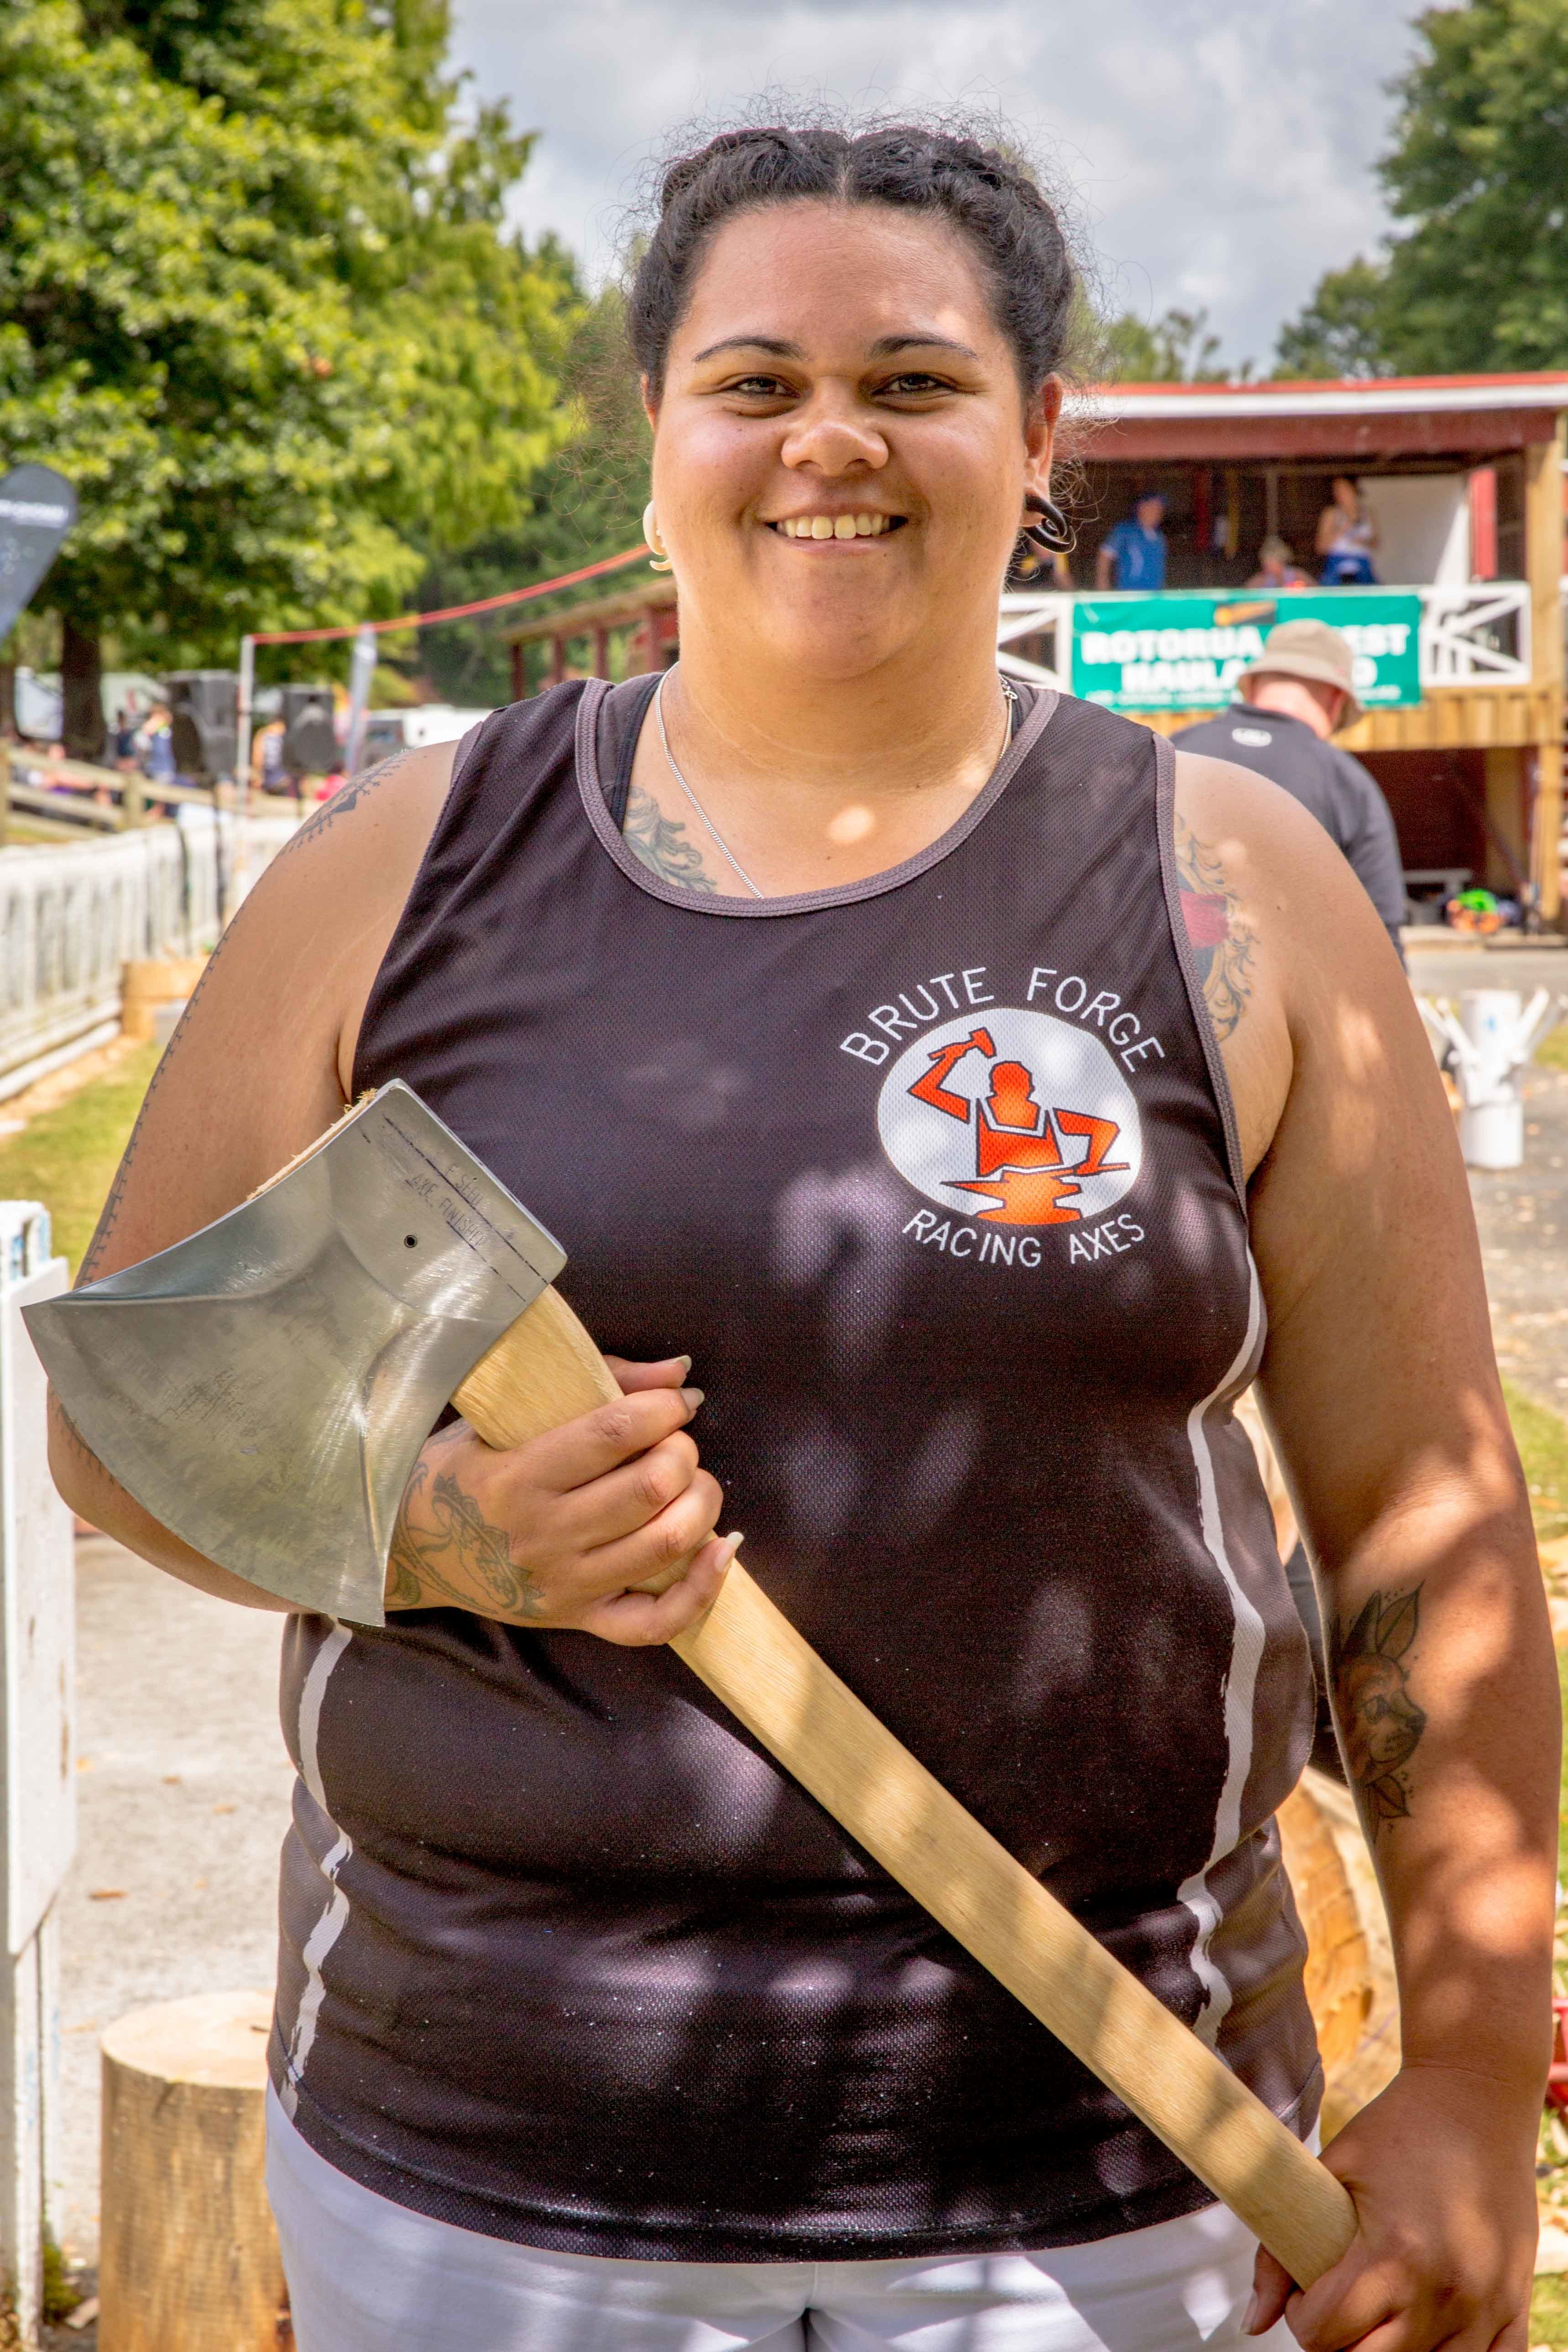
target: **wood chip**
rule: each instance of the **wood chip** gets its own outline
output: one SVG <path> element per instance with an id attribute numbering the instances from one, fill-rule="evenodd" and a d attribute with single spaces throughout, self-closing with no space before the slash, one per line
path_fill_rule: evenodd
<path id="1" fill-rule="evenodd" d="M 123 1899 L 127 1890 L 116 1888 L 89 1889 L 89 1899 L 96 1902 Z"/>
<path id="2" fill-rule="evenodd" d="M 96 2295 L 86 2298 L 63 2322 L 66 2327 L 74 2331 L 80 2331 L 91 2325 L 98 2319 L 100 2312 L 100 2298 Z"/>

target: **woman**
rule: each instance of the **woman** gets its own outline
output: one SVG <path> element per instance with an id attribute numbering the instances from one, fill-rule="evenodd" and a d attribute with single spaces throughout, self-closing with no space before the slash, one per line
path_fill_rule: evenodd
<path id="1" fill-rule="evenodd" d="M 568 684 L 337 794 L 247 901 L 166 1060 L 94 1245 L 94 1273 L 142 1258 L 242 1199 L 365 1087 L 401 1073 L 567 1244 L 570 1298 L 617 1360 L 626 1401 L 506 1454 L 452 1422 L 426 1444 L 394 1542 L 385 1631 L 290 1620 L 282 1710 L 301 1776 L 285 1863 L 270 2168 L 301 2352 L 915 2345 L 929 2352 L 1228 2343 L 1289 2320 L 1311 2352 L 1523 2344 L 1553 1886 L 1555 1678 L 1527 1510 L 1496 1382 L 1466 1190 L 1440 1087 L 1394 955 L 1337 851 L 1284 794 L 1082 703 L 1005 687 L 994 666 L 996 597 L 1025 523 L 1063 536 L 1048 491 L 1073 279 L 1052 211 L 1014 161 L 919 129 L 733 132 L 672 169 L 631 303 L 654 444 L 650 533 L 680 585 L 681 661 L 662 681 Z M 1421 1733 L 1401 1758 L 1350 1723 L 1404 1968 L 1406 2071 L 1330 2151 L 1362 2222 L 1345 2261 L 1298 2298 L 1226 2213 L 782 1776 L 660 1645 L 706 1608 L 744 1524 L 752 1571 L 891 1727 L 1305 2137 L 1320 2080 L 1272 1820 L 1311 1739 L 1312 1682 L 1248 1442 L 1229 1410 L 1264 1354 L 1264 1391 L 1352 1678 Z M 58 1423 L 58 1475 L 77 1507 L 190 1582 L 276 1606 L 151 1523 Z"/>
<path id="2" fill-rule="evenodd" d="M 1330 504 L 1321 512 L 1315 536 L 1315 549 L 1321 562 L 1321 585 L 1370 585 L 1378 583 L 1372 558 L 1380 540 L 1374 517 L 1365 510 L 1356 484 L 1348 478 L 1337 477 L 1332 479 Z"/>

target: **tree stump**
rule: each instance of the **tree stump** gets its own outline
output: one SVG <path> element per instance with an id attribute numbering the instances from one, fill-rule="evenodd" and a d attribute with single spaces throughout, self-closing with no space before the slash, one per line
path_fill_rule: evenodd
<path id="1" fill-rule="evenodd" d="M 1375 1874 L 1349 1791 L 1328 1777 L 1310 1769 L 1278 1815 L 1287 1868 L 1309 1946 L 1304 1985 L 1315 2023 L 1326 2080 L 1320 2127 L 1324 2145 L 1392 2079 L 1400 2061 L 1399 2004 L 1388 1930 Z"/>
<path id="2" fill-rule="evenodd" d="M 117 2021 L 103 2036 L 102 2194 L 100 2352 L 279 2352 L 291 2342 L 285 2282 L 264 2179 L 266 2052 L 272 2004 L 269 1992 L 212 1993 L 137 2011 Z"/>
<path id="3" fill-rule="evenodd" d="M 121 1026 L 123 1034 L 146 1043 L 154 1037 L 158 1006 L 188 999 L 200 982 L 207 960 L 204 955 L 130 961 L 123 966 L 121 982 Z"/>

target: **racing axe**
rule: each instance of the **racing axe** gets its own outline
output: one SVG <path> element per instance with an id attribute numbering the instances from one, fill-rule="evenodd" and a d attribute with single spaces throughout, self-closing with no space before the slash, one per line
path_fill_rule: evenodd
<path id="1" fill-rule="evenodd" d="M 622 1393 L 591 1339 L 552 1285 L 566 1261 L 561 1247 L 405 1085 L 395 1080 L 356 1107 L 251 1201 L 151 1260 L 24 1312 L 63 1410 L 110 1474 L 165 1526 L 213 1560 L 300 1609 L 382 1624 L 386 1559 L 402 1494 L 428 1433 L 449 1399 L 487 1444 L 514 1447 Z M 940 1785 L 814 1652 L 736 1561 L 705 1618 L 669 1646 L 839 1824 L 1236 2212 L 1303 2287 L 1334 2265 L 1354 2235 L 1354 2211 L 1345 2189 L 1231 2071 Z"/>

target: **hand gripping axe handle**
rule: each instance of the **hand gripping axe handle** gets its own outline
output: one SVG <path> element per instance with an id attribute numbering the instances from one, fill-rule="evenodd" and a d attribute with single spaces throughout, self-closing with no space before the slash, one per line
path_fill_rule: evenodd
<path id="1" fill-rule="evenodd" d="M 947 1791 L 810 1647 L 736 1559 L 706 1617 L 668 1644 L 754 1737 L 872 1857 L 1082 2062 L 1235 2212 L 1305 2288 L 1336 2263 L 1355 2234 L 1355 2210 L 1344 2188 L 1261 2101 Z M 479 1362 L 452 1400 L 485 1444 L 516 1446 L 622 1393 L 591 1338 L 558 1292 L 548 1287 Z"/>
<path id="2" fill-rule="evenodd" d="M 298 1607 L 371 1623 L 383 1622 L 385 1566 L 402 1494 L 430 1427 L 448 1398 L 491 1447 L 515 1447 L 622 1393 L 590 1337 L 552 1285 L 565 1261 L 561 1246 L 407 1087 L 395 1080 L 361 1104 L 249 1202 L 150 1260 L 24 1312 L 63 1410 L 100 1462 L 155 1517 L 203 1554 Z M 683 1662 L 848 1833 L 1237 2213 L 1304 2288 L 1334 2265 L 1354 2237 L 1355 2213 L 1345 2189 L 1229 2069 L 946 1791 L 811 1649 L 737 1560 L 706 1617 L 671 1644 Z"/>

